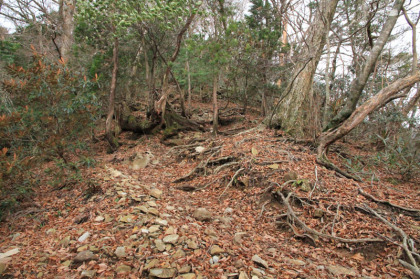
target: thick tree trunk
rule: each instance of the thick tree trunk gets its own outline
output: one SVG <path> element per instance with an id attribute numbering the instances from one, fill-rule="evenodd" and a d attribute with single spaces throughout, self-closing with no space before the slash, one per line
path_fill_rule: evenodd
<path id="1" fill-rule="evenodd" d="M 331 129 L 325 132 L 323 132 L 319 138 L 318 155 L 318 159 L 325 159 L 327 147 L 334 142 L 346 135 L 362 122 L 368 114 L 391 101 L 397 98 L 404 97 L 406 94 L 399 94 L 400 91 L 408 87 L 413 86 L 416 82 L 420 81 L 420 71 L 417 71 L 416 73 L 407 77 L 399 79 L 383 89 L 377 94 L 364 103 L 353 112 L 350 117 L 345 120 L 339 127 Z"/>
<path id="2" fill-rule="evenodd" d="M 396 0 L 391 11 L 390 11 L 387 19 L 383 26 L 381 32 L 370 53 L 369 57 L 367 57 L 366 61 L 362 69 L 358 74 L 357 78 L 353 80 L 350 86 L 349 94 L 349 98 L 344 106 L 339 112 L 330 122 L 327 127 L 327 129 L 333 128 L 338 126 L 342 122 L 350 116 L 355 109 L 362 93 L 370 76 L 381 53 L 394 27 L 403 7 L 404 0 Z"/>
<path id="3" fill-rule="evenodd" d="M 306 48 L 301 56 L 306 58 L 295 64 L 295 69 L 292 75 L 293 79 L 287 88 L 283 96 L 279 107 L 277 111 L 276 123 L 272 123 L 276 126 L 280 126 L 284 130 L 296 137 L 303 137 L 309 134 L 313 134 L 309 127 L 312 125 L 311 120 L 314 108 L 307 107 L 312 103 L 312 90 L 313 78 L 323 50 L 328 32 L 327 27 L 333 19 L 337 5 L 338 0 L 323 0 L 319 2 L 319 6 L 315 20 L 307 32 L 306 43 Z"/>
<path id="4" fill-rule="evenodd" d="M 106 137 L 112 149 L 116 149 L 119 145 L 118 141 L 115 137 L 114 132 L 112 129 L 112 122 L 114 114 L 115 104 L 115 96 L 117 80 L 118 66 L 119 39 L 116 36 L 114 40 L 113 55 L 113 67 L 111 83 L 109 98 L 108 111 L 106 122 L 105 131 Z"/>

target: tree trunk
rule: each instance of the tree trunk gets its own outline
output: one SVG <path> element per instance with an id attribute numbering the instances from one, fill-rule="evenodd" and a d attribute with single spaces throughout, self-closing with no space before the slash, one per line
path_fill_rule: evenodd
<path id="1" fill-rule="evenodd" d="M 315 20 L 307 32 L 306 41 L 306 48 L 300 57 L 306 58 L 296 63 L 295 68 L 292 75 L 293 79 L 289 84 L 280 102 L 280 106 L 278 110 L 275 126 L 279 126 L 287 132 L 296 137 L 302 137 L 313 133 L 309 127 L 311 125 L 312 113 L 313 108 L 307 106 L 312 103 L 312 90 L 313 78 L 323 50 L 328 32 L 327 28 L 333 19 L 337 5 L 338 0 L 321 0 L 319 6 Z"/>
<path id="2" fill-rule="evenodd" d="M 362 70 L 358 74 L 357 78 L 353 80 L 350 86 L 349 94 L 349 98 L 344 106 L 339 112 L 330 122 L 327 127 L 327 129 L 333 128 L 338 126 L 342 122 L 350 116 L 355 109 L 362 93 L 365 87 L 370 75 L 375 67 L 376 62 L 384 47 L 395 25 L 401 11 L 403 7 L 404 0 L 396 0 L 391 11 L 390 11 L 387 19 L 376 42 L 371 51 L 369 56 L 366 60 L 366 62 Z"/>
<path id="3" fill-rule="evenodd" d="M 330 41 L 328 33 L 326 37 L 327 51 L 326 67 L 325 72 L 325 101 L 323 114 L 322 121 L 322 127 L 324 128 L 328 124 L 330 107 L 330 62 L 331 58 L 330 45 Z M 328 31 L 330 28 L 328 23 L 327 28 Z"/>
<path id="4" fill-rule="evenodd" d="M 71 50 L 71 48 L 74 42 L 73 29 L 74 31 L 74 23 L 75 1 L 73 0 L 61 0 L 60 3 L 59 13 L 62 20 L 62 43 L 60 51 L 62 57 L 65 61 L 69 61 Z"/>
<path id="5" fill-rule="evenodd" d="M 115 102 L 115 96 L 117 80 L 118 66 L 118 62 L 119 42 L 118 37 L 114 37 L 113 58 L 113 67 L 111 83 L 109 98 L 108 111 L 106 122 L 105 131 L 106 137 L 111 147 L 114 151 L 119 145 L 118 141 L 115 137 L 114 132 L 112 129 L 112 122 L 114 114 Z"/>
<path id="6" fill-rule="evenodd" d="M 213 78 L 213 134 L 216 135 L 217 135 L 218 131 L 218 106 L 217 99 L 218 81 L 218 74 L 215 74 Z"/>
<path id="7" fill-rule="evenodd" d="M 323 132 L 319 138 L 318 155 L 318 159 L 326 159 L 326 150 L 329 145 L 348 134 L 351 131 L 365 119 L 365 117 L 373 111 L 383 106 L 394 99 L 404 97 L 406 94 L 397 94 L 402 90 L 413 85 L 420 80 L 420 71 L 417 71 L 416 73 L 407 77 L 399 79 L 383 89 L 377 94 L 368 100 L 354 111 L 349 118 L 346 119 L 339 127 Z"/>

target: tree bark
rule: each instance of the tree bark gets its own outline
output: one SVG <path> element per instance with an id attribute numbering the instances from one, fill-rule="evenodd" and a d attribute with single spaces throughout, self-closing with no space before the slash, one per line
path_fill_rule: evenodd
<path id="1" fill-rule="evenodd" d="M 114 114 L 115 102 L 115 96 L 117 80 L 118 69 L 119 63 L 118 59 L 119 45 L 119 41 L 116 35 L 114 39 L 113 56 L 113 68 L 111 82 L 110 92 L 109 97 L 108 112 L 106 122 L 105 131 L 106 137 L 112 149 L 116 149 L 119 145 L 117 140 L 112 129 L 112 122 Z"/>
<path id="2" fill-rule="evenodd" d="M 74 42 L 73 29 L 74 31 L 74 23 L 75 1 L 73 0 L 61 0 L 60 3 L 59 13 L 62 20 L 62 43 L 60 51 L 62 58 L 66 61 L 68 61 L 70 57 L 69 57 L 71 52 L 71 48 Z"/>
<path id="3" fill-rule="evenodd" d="M 313 78 L 325 44 L 328 31 L 326 27 L 332 22 L 335 12 L 337 6 L 338 0 L 323 0 L 319 2 L 319 6 L 315 20 L 307 32 L 307 36 L 305 40 L 306 48 L 301 56 L 306 58 L 296 63 L 295 68 L 292 75 L 294 78 L 282 98 L 277 114 L 275 126 L 279 126 L 287 132 L 296 137 L 303 137 L 314 132 L 308 127 L 313 124 L 310 119 L 313 118 L 311 115 L 313 109 L 307 105 L 312 103 L 312 90 Z"/>
<path id="4" fill-rule="evenodd" d="M 215 74 L 213 78 L 213 135 L 217 135 L 218 131 L 218 106 L 217 99 L 218 81 L 218 74 Z"/>
<path id="5" fill-rule="evenodd" d="M 383 106 L 394 99 L 404 97 L 406 94 L 399 94 L 400 91 L 408 87 L 413 86 L 416 82 L 420 81 L 420 71 L 417 71 L 416 73 L 407 77 L 399 79 L 383 89 L 377 94 L 368 100 L 355 110 L 353 112 L 339 127 L 323 132 L 319 138 L 318 155 L 318 159 L 326 158 L 326 150 L 329 145 L 348 134 L 351 131 L 365 119 L 365 117 L 373 111 Z"/>
<path id="6" fill-rule="evenodd" d="M 387 19 L 376 42 L 371 51 L 369 56 L 366 60 L 366 62 L 356 78 L 352 82 L 349 91 L 349 98 L 344 106 L 332 120 L 331 120 L 326 129 L 330 129 L 336 127 L 351 115 L 356 108 L 357 104 L 369 78 L 382 51 L 394 27 L 402 9 L 403 8 L 404 0 L 396 0 L 391 11 L 390 11 Z"/>

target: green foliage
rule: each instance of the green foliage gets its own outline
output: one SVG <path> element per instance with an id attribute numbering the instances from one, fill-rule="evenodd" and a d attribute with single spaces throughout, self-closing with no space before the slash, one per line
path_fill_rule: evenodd
<path id="1" fill-rule="evenodd" d="M 21 200 L 38 181 L 32 174 L 31 170 L 44 161 L 53 159 L 55 163 L 50 175 L 58 177 L 53 183 L 59 184 L 68 183 L 65 181 L 80 181 L 79 163 L 73 163 L 76 154 L 87 147 L 82 140 L 89 132 L 96 118 L 97 111 L 100 104 L 96 96 L 97 85 L 96 81 L 74 75 L 66 66 L 62 60 L 56 63 L 50 63 L 41 55 L 34 52 L 32 62 L 26 67 L 11 65 L 6 68 L 9 75 L 14 78 L 3 81 L 3 90 L 10 95 L 11 103 L 0 103 L 0 200 L 3 200 L 5 205 Z M 91 165 L 95 162 L 85 157 L 83 165 Z"/>
<path id="2" fill-rule="evenodd" d="M 16 63 L 17 58 L 16 53 L 16 52 L 21 46 L 19 43 L 8 40 L 9 41 L 4 40 L 6 41 L 0 41 L 0 61 L 2 61 L 6 63 L 7 64 L 11 64 Z"/>

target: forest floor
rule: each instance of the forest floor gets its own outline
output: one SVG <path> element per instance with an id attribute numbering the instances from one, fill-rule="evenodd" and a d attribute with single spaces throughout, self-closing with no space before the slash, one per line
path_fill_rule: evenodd
<path id="1" fill-rule="evenodd" d="M 420 177 L 397 185 L 389 183 L 394 176 L 379 168 L 374 175 L 364 175 L 364 182 L 358 182 L 345 178 L 317 164 L 315 151 L 310 145 L 298 144 L 283 134 L 257 125 L 261 119 L 251 116 L 237 116 L 236 121 L 221 127 L 221 133 L 214 138 L 210 132 L 184 132 L 162 143 L 160 135 L 146 135 L 136 138 L 130 133 L 121 134 L 122 147 L 114 154 L 107 154 L 105 141 L 94 145 L 96 166 L 83 170 L 84 183 L 55 190 L 46 183 L 36 191 L 32 204 L 8 217 L 0 226 L 0 278 L 259 278 L 410 278 L 411 272 L 401 266 L 397 259 L 404 258 L 399 238 L 394 230 L 365 210 L 370 207 L 401 229 L 419 244 L 420 226 L 418 211 L 409 212 L 389 204 L 373 201 L 366 194 L 401 207 L 420 209 Z M 330 158 L 339 165 L 340 156 L 357 156 L 361 160 L 374 154 L 351 144 L 341 142 L 331 148 Z M 372 242 L 346 243 L 334 238 L 351 239 L 376 239 Z M 303 229 L 298 220 L 315 230 L 331 237 L 319 236 Z M 287 197 L 292 213 L 282 199 Z"/>

